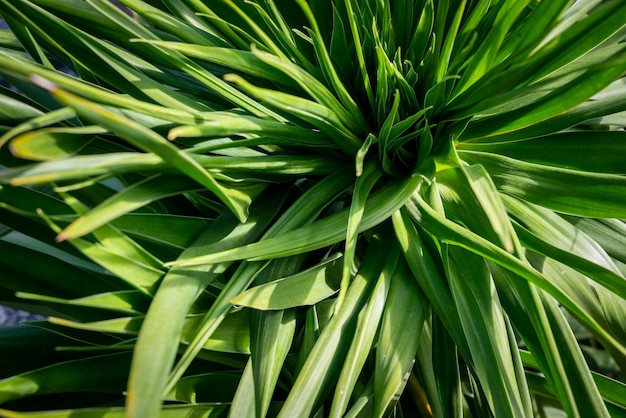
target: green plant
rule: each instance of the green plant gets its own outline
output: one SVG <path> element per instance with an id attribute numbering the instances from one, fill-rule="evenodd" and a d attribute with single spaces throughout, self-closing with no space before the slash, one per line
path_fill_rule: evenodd
<path id="1" fill-rule="evenodd" d="M 51 317 L 32 326 L 0 329 L 0 417 L 233 416 L 434 416 L 439 417 L 626 416 L 626 300 L 626 131 L 626 2 L 619 0 L 473 0 L 254 0 L 121 0 L 123 9 L 105 0 L 0 0 L 0 14 L 9 27 L 0 31 L 0 272 L 0 300 Z"/>

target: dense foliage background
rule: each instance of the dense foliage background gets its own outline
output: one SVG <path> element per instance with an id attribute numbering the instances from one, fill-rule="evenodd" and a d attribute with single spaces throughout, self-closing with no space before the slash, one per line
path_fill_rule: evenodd
<path id="1" fill-rule="evenodd" d="M 7 25 L 0 35 L 0 302 L 50 316 L 29 326 L 0 329 L 0 417 L 306 416 L 571 417 L 626 416 L 626 222 L 626 2 L 619 0 L 308 0 L 121 0 L 121 8 L 106 0 L 0 0 L 0 15 Z"/>

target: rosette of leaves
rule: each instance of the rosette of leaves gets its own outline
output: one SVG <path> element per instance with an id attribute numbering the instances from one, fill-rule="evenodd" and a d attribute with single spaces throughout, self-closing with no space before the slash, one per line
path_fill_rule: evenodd
<path id="1" fill-rule="evenodd" d="M 1 329 L 0 417 L 304 416 L 432 416 L 437 417 L 626 416 L 626 303 L 626 112 L 626 3 L 622 1 L 436 0 L 256 0 L 252 1 L 150 0 L 0 0 L 0 13 L 7 29 L 0 30 L 0 224 L 0 295 L 3 303 L 50 316 L 29 326 Z"/>

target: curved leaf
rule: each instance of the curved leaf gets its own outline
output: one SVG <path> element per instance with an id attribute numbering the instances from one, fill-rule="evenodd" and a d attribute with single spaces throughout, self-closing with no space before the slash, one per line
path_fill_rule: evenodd
<path id="1" fill-rule="evenodd" d="M 340 241 L 345 237 L 348 214 L 348 209 L 314 223 L 269 239 L 265 241 L 252 244 L 228 251 L 217 253 L 191 259 L 182 259 L 169 263 L 170 265 L 189 266 L 200 264 L 246 259 L 267 259 L 287 256 L 297 254 L 309 250 L 322 248 Z M 389 183 L 381 190 L 372 195 L 366 204 L 362 222 L 359 226 L 358 231 L 362 232 L 375 226 L 387 219 L 400 207 L 406 202 L 406 198 L 412 194 L 415 189 L 422 181 L 421 177 L 417 176 Z M 319 229 L 329 231 L 326 235 L 318 234 Z"/>
<path id="2" fill-rule="evenodd" d="M 299 306 L 313 305 L 335 294 L 339 288 L 341 268 L 343 263 L 342 255 L 336 255 L 324 262 L 292 276 L 281 278 L 249 289 L 230 300 L 231 304 L 263 310 L 282 310 Z"/>
<path id="3" fill-rule="evenodd" d="M 626 191 L 626 177 L 619 175 L 611 174 L 589 173 L 529 163 L 498 155 L 468 151 L 463 151 L 458 154 L 463 160 L 483 165 L 492 178 L 499 190 L 516 197 L 559 212 L 579 216 L 595 218 L 615 218 L 626 217 L 626 201 L 620 198 Z"/>
<path id="4" fill-rule="evenodd" d="M 250 201 L 249 197 L 235 189 L 227 189 L 222 186 L 203 168 L 189 156 L 169 143 L 162 137 L 155 132 L 131 120 L 111 112 L 102 107 L 68 92 L 62 90 L 43 79 L 38 81 L 53 94 L 60 101 L 74 108 L 78 115 L 115 132 L 129 142 L 147 152 L 151 152 L 157 155 L 164 161 L 176 168 L 213 192 L 233 211 L 240 220 L 245 221 Z"/>

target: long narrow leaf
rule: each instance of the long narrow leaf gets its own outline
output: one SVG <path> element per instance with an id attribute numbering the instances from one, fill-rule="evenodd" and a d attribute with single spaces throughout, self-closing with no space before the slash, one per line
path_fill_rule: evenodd
<path id="1" fill-rule="evenodd" d="M 240 220 L 245 220 L 247 216 L 247 208 L 250 203 L 249 198 L 242 193 L 232 189 L 226 189 L 215 181 L 213 177 L 196 162 L 188 156 L 170 144 L 163 138 L 154 132 L 137 123 L 108 111 L 101 107 L 72 94 L 64 91 L 46 81 L 42 80 L 43 85 L 50 90 L 53 95 L 63 102 L 71 106 L 76 110 L 77 114 L 116 132 L 132 144 L 148 152 L 153 152 L 167 162 L 212 191 L 235 213 Z"/>

